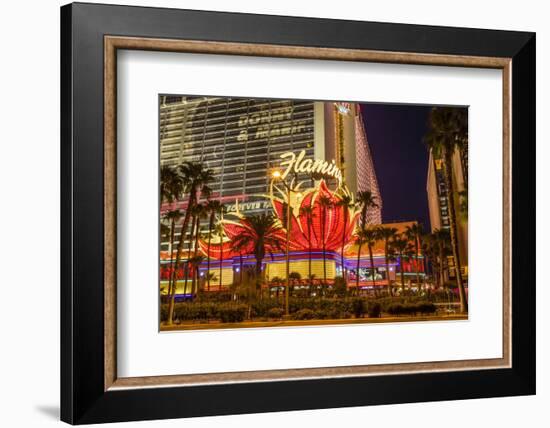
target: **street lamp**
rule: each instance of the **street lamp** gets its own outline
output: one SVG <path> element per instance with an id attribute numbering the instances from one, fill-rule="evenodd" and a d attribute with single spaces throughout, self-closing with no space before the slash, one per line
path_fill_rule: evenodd
<path id="1" fill-rule="evenodd" d="M 289 299 L 290 283 L 289 250 L 289 244 L 291 224 L 290 217 L 291 212 L 290 205 L 290 200 L 292 192 L 296 193 L 299 198 L 301 193 L 296 192 L 296 188 L 292 188 L 292 181 L 290 186 L 286 181 L 287 180 L 282 179 L 282 173 L 278 170 L 274 170 L 272 173 L 272 178 L 276 180 L 280 180 L 286 188 L 287 192 L 287 201 L 286 224 L 286 280 L 285 303 L 285 311 L 286 315 L 289 315 Z"/>

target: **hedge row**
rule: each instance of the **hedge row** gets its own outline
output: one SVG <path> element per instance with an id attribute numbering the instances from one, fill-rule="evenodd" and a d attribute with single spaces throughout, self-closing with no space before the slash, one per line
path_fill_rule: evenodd
<path id="1" fill-rule="evenodd" d="M 242 322 L 246 318 L 248 309 L 246 305 L 233 303 L 222 303 L 202 302 L 200 303 L 176 303 L 174 309 L 174 319 L 181 321 L 197 320 L 200 321 L 207 321 L 211 319 L 219 319 L 223 322 Z M 162 305 L 161 312 L 161 321 L 165 322 L 168 318 L 168 305 Z"/>
<path id="2" fill-rule="evenodd" d="M 368 299 L 356 297 L 352 298 L 312 299 L 289 299 L 289 310 L 292 319 L 330 319 L 361 318 L 367 316 L 373 318 L 380 317 L 382 312 L 388 313 L 392 315 L 404 315 L 429 314 L 436 312 L 436 307 L 433 303 L 417 299 L 405 298 L 396 298 Z M 248 305 L 234 302 L 217 303 L 210 301 L 200 302 L 179 302 L 175 304 L 174 313 L 174 319 L 181 321 L 206 321 L 216 319 L 226 322 L 241 322 L 248 317 Z M 273 299 L 266 299 L 253 302 L 250 308 L 250 318 L 277 319 L 283 318 L 284 313 L 284 301 Z M 161 308 L 161 320 L 166 321 L 168 317 L 168 304 L 163 304 Z"/>
<path id="3" fill-rule="evenodd" d="M 401 315 L 417 315 L 417 313 L 426 314 L 432 314 L 436 312 L 436 307 L 433 303 L 429 302 L 417 302 L 419 303 L 405 304 L 393 304 L 389 306 L 387 311 L 389 314 L 398 316 Z"/>

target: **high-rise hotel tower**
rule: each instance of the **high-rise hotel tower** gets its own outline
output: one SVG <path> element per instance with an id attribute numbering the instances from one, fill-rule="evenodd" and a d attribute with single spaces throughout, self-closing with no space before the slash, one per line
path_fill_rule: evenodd
<path id="1" fill-rule="evenodd" d="M 379 207 L 369 212 L 368 223 L 380 224 L 382 203 L 359 104 L 292 100 L 214 97 L 194 96 L 161 96 L 159 100 L 160 116 L 160 165 L 176 165 L 186 161 L 200 162 L 214 171 L 211 199 L 221 200 L 229 211 L 238 210 L 246 214 L 250 214 L 271 211 L 271 205 L 267 196 L 271 177 L 270 170 L 279 166 L 281 160 L 280 155 L 287 152 L 299 153 L 305 150 L 305 158 L 334 161 L 343 172 L 345 184 L 353 194 L 363 190 L 370 191 L 377 199 Z M 304 175 L 297 178 L 305 181 L 313 179 Z M 161 250 L 167 250 L 167 244 L 162 244 Z"/>

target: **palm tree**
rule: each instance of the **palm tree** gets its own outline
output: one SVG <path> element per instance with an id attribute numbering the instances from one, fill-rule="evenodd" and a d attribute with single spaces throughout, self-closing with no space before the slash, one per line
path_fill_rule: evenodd
<path id="1" fill-rule="evenodd" d="M 299 285 L 302 278 L 301 277 L 300 273 L 298 272 L 292 271 L 294 272 L 290 272 L 289 277 L 291 281 L 292 287 L 291 292 L 292 290 L 292 295 L 294 292 L 294 287 L 297 283 Z"/>
<path id="2" fill-rule="evenodd" d="M 195 255 L 189 259 L 189 263 L 193 273 L 192 278 L 192 291 L 198 298 L 199 292 L 199 288 L 200 288 L 198 283 L 199 279 L 199 268 L 205 258 L 203 255 Z"/>
<path id="3" fill-rule="evenodd" d="M 251 244 L 250 236 L 246 236 L 241 234 L 234 238 L 231 244 L 233 251 L 239 252 L 239 285 L 242 289 L 243 282 L 244 270 L 243 256 L 243 252 L 247 251 Z M 251 294 L 247 290 L 247 296 Z"/>
<path id="4" fill-rule="evenodd" d="M 208 233 L 207 252 L 207 290 L 210 291 L 210 280 L 211 278 L 210 273 L 210 259 L 211 241 L 216 215 L 221 214 L 222 205 L 221 205 L 220 201 L 214 200 L 208 200 L 206 206 L 206 210 L 209 215 Z"/>
<path id="5" fill-rule="evenodd" d="M 369 210 L 373 208 L 379 207 L 376 201 L 377 198 L 369 191 L 359 191 L 356 196 L 356 203 L 361 207 L 360 224 L 361 229 L 366 227 L 366 218 Z"/>
<path id="6" fill-rule="evenodd" d="M 418 266 L 419 252 L 422 245 L 421 238 L 422 238 L 423 230 L 422 225 L 418 223 L 415 223 L 411 226 L 407 226 L 405 232 L 406 238 L 414 243 L 415 257 L 415 269 L 417 286 L 420 287 L 420 279 Z"/>
<path id="7" fill-rule="evenodd" d="M 367 214 L 370 209 L 378 207 L 375 196 L 369 191 L 359 191 L 356 196 L 356 203 L 361 207 L 361 211 L 359 225 L 359 232 L 366 231 Z M 357 288 L 359 283 L 359 266 L 360 260 L 361 248 L 364 242 L 362 238 L 357 241 L 358 245 L 357 275 Z M 373 287 L 374 285 L 374 266 L 372 256 L 372 248 L 368 251 L 371 256 L 371 264 L 373 280 Z M 376 230 L 371 233 L 376 236 L 371 236 L 372 239 L 377 240 L 377 234 Z M 373 247 L 375 244 L 373 242 Z"/>
<path id="8" fill-rule="evenodd" d="M 409 247 L 409 243 L 407 239 L 401 236 L 395 236 L 392 240 L 390 244 L 393 249 L 399 257 L 400 271 L 401 283 L 401 287 L 403 291 L 405 290 L 404 269 L 404 261 L 406 252 Z"/>
<path id="9" fill-rule="evenodd" d="M 459 203 L 459 216 L 461 221 L 466 222 L 468 221 L 468 194 L 467 190 L 463 190 L 459 192 L 458 191 Z"/>
<path id="10" fill-rule="evenodd" d="M 237 245 L 247 245 L 251 244 L 253 248 L 253 253 L 256 260 L 255 268 L 256 284 L 257 289 L 261 286 L 262 266 L 266 253 L 274 249 L 282 250 L 281 243 L 281 234 L 282 228 L 279 221 L 270 214 L 261 214 L 259 215 L 251 215 L 245 216 L 242 220 L 243 229 L 237 240 Z"/>
<path id="11" fill-rule="evenodd" d="M 336 204 L 337 206 L 342 207 L 344 216 L 344 227 L 342 235 L 341 258 L 341 262 L 342 276 L 345 282 L 346 280 L 346 273 L 344 263 L 344 249 L 346 242 L 346 238 L 348 227 L 348 217 L 349 209 L 355 208 L 355 203 L 352 197 L 348 194 L 343 194 L 340 199 Z"/>
<path id="12" fill-rule="evenodd" d="M 447 256 L 450 252 L 450 240 L 449 231 L 436 229 L 431 235 L 437 251 L 439 264 L 439 271 L 440 285 L 444 286 L 445 282 L 444 275 L 445 267 L 444 269 L 444 264 Z"/>
<path id="13" fill-rule="evenodd" d="M 389 263 L 392 257 L 391 243 L 395 237 L 397 233 L 397 228 L 391 228 L 382 226 L 378 228 L 378 236 L 380 240 L 384 241 L 385 260 L 387 281 L 388 294 L 392 296 L 391 284 L 389 272 Z"/>
<path id="14" fill-rule="evenodd" d="M 221 292 L 222 290 L 223 274 L 222 276 L 223 270 L 223 245 L 224 229 L 223 224 L 221 221 L 215 228 L 216 233 L 219 237 L 220 243 L 220 248 L 219 269 L 219 287 L 218 291 Z M 223 211 L 223 206 L 222 208 L 222 213 Z"/>
<path id="15" fill-rule="evenodd" d="M 189 224 L 193 207 L 197 202 L 198 195 L 202 192 L 209 193 L 208 185 L 213 179 L 213 174 L 212 170 L 206 169 L 202 163 L 185 162 L 177 167 L 177 171 L 181 181 L 182 193 L 188 193 L 189 195 L 187 207 L 180 231 L 180 237 L 178 242 L 176 254 L 175 267 L 171 274 L 173 287 L 169 305 L 168 324 L 172 324 L 173 314 L 174 311 L 176 275 L 182 255 L 185 238 Z"/>
<path id="16" fill-rule="evenodd" d="M 360 278 L 359 274 L 360 264 L 360 259 L 361 255 L 360 251 L 363 244 L 366 244 L 368 248 L 372 275 L 372 280 L 373 288 L 376 286 L 375 281 L 375 271 L 373 253 L 373 248 L 376 244 L 379 239 L 378 229 L 372 228 L 362 228 L 357 235 L 356 242 L 358 245 L 357 266 L 356 273 L 356 289 L 359 290 L 359 284 Z"/>
<path id="17" fill-rule="evenodd" d="M 300 208 L 300 216 L 306 216 L 308 239 L 308 251 L 309 255 L 308 260 L 308 273 L 310 292 L 312 287 L 312 251 L 311 232 L 312 220 L 315 215 L 313 207 L 311 206 L 305 206 Z"/>
<path id="18" fill-rule="evenodd" d="M 438 252 L 436 243 L 434 237 L 432 233 L 428 233 L 423 235 L 421 240 L 422 246 L 422 252 L 424 256 L 424 270 L 427 276 L 428 272 L 428 264 L 432 265 L 431 266 L 431 271 L 433 274 L 436 287 L 440 287 L 439 276 L 439 272 L 437 264 L 437 256 Z"/>
<path id="19" fill-rule="evenodd" d="M 468 125 L 467 110 L 448 107 L 434 107 L 430 114 L 430 128 L 425 138 L 425 142 L 435 156 L 439 156 L 443 159 L 445 183 L 447 195 L 449 219 L 449 229 L 457 283 L 459 289 L 461 312 L 468 312 L 468 304 L 461 272 L 461 262 L 459 248 L 457 228 L 457 219 L 452 169 L 452 159 L 455 152 L 464 148 L 468 141 Z"/>
<path id="20" fill-rule="evenodd" d="M 199 249 L 199 239 L 202 235 L 200 229 L 200 219 L 204 219 L 208 216 L 208 212 L 205 204 L 198 203 L 194 208 L 195 214 L 195 228 L 194 241 L 195 239 L 194 248 L 194 255 L 197 256 Z"/>
<path id="21" fill-rule="evenodd" d="M 322 241 L 323 263 L 323 274 L 324 286 L 326 287 L 327 276 L 326 267 L 326 241 L 325 237 L 326 213 L 327 209 L 331 208 L 333 204 L 332 200 L 327 196 L 321 196 L 319 199 L 319 204 L 321 208 L 321 237 Z"/>
<path id="22" fill-rule="evenodd" d="M 181 177 L 175 168 L 168 166 L 162 166 L 160 170 L 160 203 L 166 202 L 171 203 L 179 199 L 184 189 L 183 182 Z"/>
<path id="23" fill-rule="evenodd" d="M 181 198 L 186 189 L 186 183 L 184 178 L 178 173 L 177 169 L 169 166 L 162 166 L 160 170 L 160 187 L 159 192 L 161 205 L 165 202 L 171 203 Z M 179 265 L 179 260 L 173 261 L 173 250 L 175 235 L 175 225 L 179 219 L 174 222 L 170 219 L 171 215 L 168 219 L 172 225 L 172 229 L 170 235 L 170 266 L 168 282 L 169 312 L 169 316 L 167 320 L 168 325 L 172 323 L 173 312 L 176 288 L 176 275 Z"/>
<path id="24" fill-rule="evenodd" d="M 180 210 L 176 209 L 177 210 L 171 210 L 166 212 L 163 217 L 165 220 L 169 222 L 169 228 L 168 232 L 169 238 L 169 254 L 170 260 L 169 271 L 168 292 L 168 296 L 171 296 L 172 290 L 172 283 L 171 279 L 172 277 L 171 273 L 174 268 L 173 250 L 174 246 L 176 225 L 181 218 L 182 214 Z"/>
<path id="25" fill-rule="evenodd" d="M 283 282 L 283 279 L 277 276 L 274 276 L 270 281 L 270 282 L 273 286 L 277 287 L 276 298 L 278 302 L 279 296 L 279 291 L 280 287 Z"/>
<path id="26" fill-rule="evenodd" d="M 198 245 L 200 220 L 205 214 L 204 206 L 197 201 L 192 208 L 188 208 L 189 211 L 191 211 L 191 229 L 189 238 L 188 249 L 187 262 L 184 269 L 184 283 L 186 288 L 189 277 L 188 279 L 190 268 L 190 261 L 193 256 L 197 256 Z M 194 286 L 193 277 L 192 279 L 192 294 L 194 293 L 193 284 Z M 195 254 L 192 256 L 192 252 Z"/>

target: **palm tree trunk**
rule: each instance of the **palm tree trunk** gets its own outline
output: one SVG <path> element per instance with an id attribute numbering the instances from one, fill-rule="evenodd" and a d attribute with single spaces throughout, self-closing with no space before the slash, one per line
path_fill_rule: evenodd
<path id="1" fill-rule="evenodd" d="M 260 291 L 260 295 L 261 293 L 261 285 L 262 265 L 262 261 L 263 261 L 262 257 L 257 254 L 256 255 L 255 275 L 256 287 L 256 292 Z"/>
<path id="2" fill-rule="evenodd" d="M 420 246 L 417 239 L 419 238 L 415 238 L 415 257 L 416 255 L 415 264 L 415 270 L 416 276 L 417 286 L 420 290 L 420 278 L 418 265 L 419 253 L 419 248 Z"/>
<path id="3" fill-rule="evenodd" d="M 312 284 L 312 255 L 311 234 L 311 218 L 309 218 L 308 225 L 308 233 L 309 253 L 308 267 L 309 283 L 309 294 L 311 298 Z"/>
<path id="4" fill-rule="evenodd" d="M 323 209 L 322 214 L 322 219 L 323 219 L 321 227 L 322 237 L 323 262 L 324 285 L 326 287 L 327 276 L 326 267 L 326 252 L 325 233 L 325 229 L 326 216 L 325 209 Z"/>
<path id="5" fill-rule="evenodd" d="M 371 266 L 372 279 L 373 289 L 376 290 L 375 269 L 374 266 L 374 261 L 373 256 L 372 247 L 370 244 L 368 247 Z"/>
<path id="6" fill-rule="evenodd" d="M 385 248 L 385 258 L 386 268 L 387 282 L 388 294 L 389 296 L 393 296 L 393 294 L 391 288 L 390 276 L 389 265 L 389 255 L 388 253 L 389 249 L 388 242 L 386 239 Z"/>
<path id="7" fill-rule="evenodd" d="M 439 276 L 440 286 L 444 286 L 445 282 L 444 273 L 444 255 L 443 246 L 441 242 L 439 245 Z"/>
<path id="8" fill-rule="evenodd" d="M 243 280 L 243 261 L 242 252 L 240 252 L 239 255 L 239 263 L 240 275 L 239 282 L 242 286 Z"/>
<path id="9" fill-rule="evenodd" d="M 360 265 L 360 258 L 362 245 L 362 241 L 360 238 L 358 248 L 357 262 L 356 267 L 356 287 L 357 291 L 359 289 L 360 277 L 359 273 Z"/>
<path id="10" fill-rule="evenodd" d="M 168 294 L 169 298 L 172 294 L 172 272 L 174 263 L 173 256 L 173 249 L 175 237 L 175 220 L 173 219 L 171 220 L 170 241 L 169 248 L 170 254 L 170 258 L 168 283 Z"/>
<path id="11" fill-rule="evenodd" d="M 403 267 L 404 261 L 403 253 L 400 253 L 399 258 L 400 256 L 400 267 L 401 285 L 402 291 L 405 291 L 404 271 L 404 265 Z"/>
<path id="12" fill-rule="evenodd" d="M 191 232 L 189 238 L 188 250 L 187 255 L 187 260 L 185 264 L 184 271 L 184 293 L 187 289 L 187 283 L 189 279 L 190 267 L 189 261 L 191 257 L 193 240 L 194 240 L 194 233 L 195 223 L 196 219 L 195 216 L 192 216 L 191 227 Z M 193 297 L 193 283 L 192 286 L 191 291 L 192 299 Z"/>
<path id="13" fill-rule="evenodd" d="M 356 280 L 356 285 L 357 291 L 359 288 L 360 278 L 359 274 L 360 264 L 360 259 L 362 244 L 363 244 L 362 239 L 359 240 L 358 253 L 357 259 Z M 364 205 L 361 211 L 361 216 L 360 221 L 361 227 L 361 231 L 365 231 L 367 209 L 366 205 Z M 371 261 L 371 266 L 374 270 L 374 266 L 372 264 L 372 259 Z"/>
<path id="14" fill-rule="evenodd" d="M 213 218 L 212 213 L 210 218 L 209 225 L 208 233 L 207 254 L 207 289 L 209 293 L 210 291 L 210 280 L 211 282 L 210 273 L 210 258 L 211 242 L 211 238 L 213 223 Z"/>
<path id="15" fill-rule="evenodd" d="M 452 168 L 452 154 L 446 149 L 444 154 L 445 162 L 445 179 L 447 190 L 447 197 L 449 208 L 449 218 L 451 243 L 455 267 L 455 272 L 460 298 L 460 304 L 461 312 L 466 313 L 468 310 L 468 305 L 461 273 L 461 262 L 458 241 L 456 221 L 456 215 L 453 183 L 451 174 Z"/>
<path id="16" fill-rule="evenodd" d="M 183 250 L 183 246 L 185 238 L 186 231 L 189 223 L 190 218 L 190 214 L 195 202 L 195 196 L 193 192 L 190 192 L 189 202 L 183 222 L 177 249 L 175 265 L 174 269 L 171 274 L 172 278 L 172 293 L 170 297 L 169 307 L 169 311 L 167 322 L 168 325 L 171 325 L 173 321 L 173 317 L 175 302 L 175 294 L 177 286 L 177 277 L 176 273 L 178 270 Z"/>
<path id="17" fill-rule="evenodd" d="M 348 221 L 347 220 L 347 207 L 345 207 L 344 212 L 344 230 L 342 238 L 341 258 L 341 262 L 342 276 L 345 282 L 346 276 L 346 275 L 344 263 L 344 251 L 345 241 L 347 226 Z"/>
<path id="18" fill-rule="evenodd" d="M 200 217 L 197 217 L 196 225 L 195 240 L 194 256 L 197 257 L 199 250 L 200 228 Z M 196 265 L 195 273 L 196 279 L 195 283 L 196 287 L 196 295 L 199 296 L 200 292 L 199 276 L 200 272 L 200 266 L 201 262 Z"/>
<path id="19" fill-rule="evenodd" d="M 222 289 L 222 279 L 223 259 L 223 238 L 221 234 L 220 235 L 220 254 L 219 273 L 219 288 L 218 292 L 221 293 Z"/>

